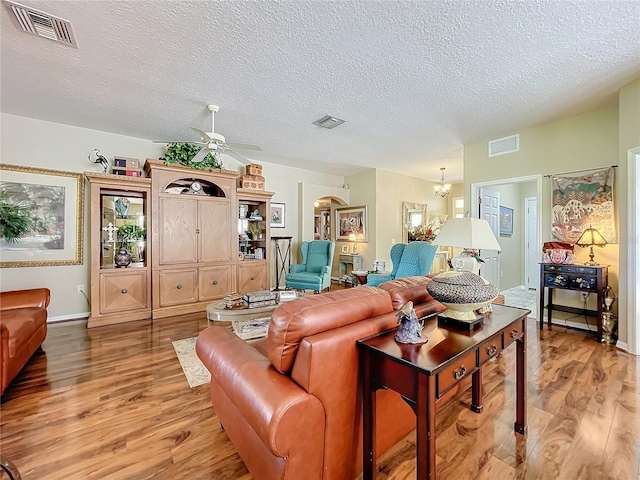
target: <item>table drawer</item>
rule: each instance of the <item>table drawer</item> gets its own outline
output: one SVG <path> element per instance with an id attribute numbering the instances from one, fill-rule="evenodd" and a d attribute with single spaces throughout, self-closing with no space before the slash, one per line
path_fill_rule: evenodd
<path id="1" fill-rule="evenodd" d="M 546 287 L 559 288 L 569 288 L 569 279 L 570 279 L 569 275 L 563 274 L 552 274 L 546 273 L 544 279 L 544 284 Z"/>
<path id="2" fill-rule="evenodd" d="M 501 334 L 490 339 L 486 342 L 481 345 L 479 349 L 479 364 L 482 365 L 491 358 L 496 357 L 502 350 L 503 339 L 502 338 L 502 334 Z"/>
<path id="3" fill-rule="evenodd" d="M 569 287 L 575 289 L 593 291 L 597 291 L 597 281 L 596 277 L 592 277 L 579 275 L 574 275 L 569 278 Z"/>
<path id="4" fill-rule="evenodd" d="M 503 341 L 503 348 L 505 348 L 512 343 L 517 339 L 521 337 L 523 333 L 523 328 L 526 328 L 523 321 L 519 321 L 510 328 L 504 332 Z"/>
<path id="5" fill-rule="evenodd" d="M 477 366 L 476 361 L 476 349 L 468 352 L 455 361 L 454 363 L 437 374 L 436 382 L 437 388 L 437 397 L 439 397 L 455 384 L 463 378 L 467 376 L 474 371 Z"/>
<path id="6" fill-rule="evenodd" d="M 597 275 L 597 270 L 598 269 L 586 266 L 570 265 L 544 265 L 544 272 L 563 273 L 570 273 L 592 275 Z"/>

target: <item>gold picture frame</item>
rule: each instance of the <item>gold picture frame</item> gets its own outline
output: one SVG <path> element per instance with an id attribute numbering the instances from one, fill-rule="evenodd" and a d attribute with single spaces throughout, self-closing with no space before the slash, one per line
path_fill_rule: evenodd
<path id="1" fill-rule="evenodd" d="M 83 263 L 84 178 L 82 173 L 55 170 L 6 164 L 0 164 L 2 175 L 0 182 L 0 190 L 10 192 L 10 200 L 14 199 L 32 212 L 33 224 L 30 234 L 20 239 L 15 243 L 9 243 L 0 237 L 0 268 L 78 265 Z"/>

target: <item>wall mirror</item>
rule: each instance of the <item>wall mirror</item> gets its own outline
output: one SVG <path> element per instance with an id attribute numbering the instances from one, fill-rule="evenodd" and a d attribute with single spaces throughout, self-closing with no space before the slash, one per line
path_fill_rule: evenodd
<path id="1" fill-rule="evenodd" d="M 402 237 L 402 243 L 408 243 L 408 232 L 419 226 L 426 227 L 428 218 L 427 213 L 427 205 L 423 204 L 406 202 L 402 201 L 402 216 L 403 220 Z"/>

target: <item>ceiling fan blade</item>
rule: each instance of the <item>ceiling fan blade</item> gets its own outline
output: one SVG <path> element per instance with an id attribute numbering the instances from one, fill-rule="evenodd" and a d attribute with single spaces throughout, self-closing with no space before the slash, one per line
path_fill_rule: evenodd
<path id="1" fill-rule="evenodd" d="M 207 155 L 211 150 L 206 147 L 204 147 L 195 155 L 191 161 L 195 163 L 198 163 L 204 160 Z"/>
<path id="2" fill-rule="evenodd" d="M 226 144 L 230 147 L 244 149 L 258 151 L 262 151 L 262 148 L 259 146 L 254 144 L 240 143 L 228 143 Z"/>
<path id="3" fill-rule="evenodd" d="M 213 139 L 205 132 L 199 129 L 194 127 L 190 127 L 190 128 L 201 136 L 201 142 L 204 143 L 208 143 L 212 141 Z"/>
<path id="4" fill-rule="evenodd" d="M 201 144 L 206 145 L 209 143 L 207 142 L 198 141 L 190 140 L 186 140 L 182 141 L 178 140 L 172 140 L 170 141 L 154 141 L 151 143 L 161 143 L 165 144 L 174 143 L 180 143 L 197 144 Z"/>
<path id="5" fill-rule="evenodd" d="M 227 154 L 230 156 L 234 158 L 241 163 L 245 165 L 248 165 L 253 163 L 251 160 L 238 153 L 234 151 L 229 148 L 228 148 L 221 152 Z"/>

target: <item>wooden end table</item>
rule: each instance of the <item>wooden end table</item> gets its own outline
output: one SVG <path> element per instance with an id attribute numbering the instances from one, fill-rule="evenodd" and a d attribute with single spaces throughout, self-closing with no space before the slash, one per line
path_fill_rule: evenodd
<path id="1" fill-rule="evenodd" d="M 438 327 L 436 315 L 427 319 L 423 332 L 429 339 L 428 343 L 421 345 L 398 344 L 394 339 L 396 329 L 356 341 L 360 355 L 360 376 L 363 388 L 363 480 L 373 480 L 376 471 L 375 430 L 375 392 L 379 389 L 392 389 L 401 394 L 416 414 L 417 432 L 417 476 L 418 480 L 435 479 L 436 437 L 435 419 L 436 409 L 445 394 L 468 376 L 472 375 L 472 395 L 471 410 L 478 413 L 483 410 L 482 365 L 516 342 L 516 418 L 514 429 L 517 433 L 526 434 L 526 381 L 526 319 L 531 310 L 493 304 L 493 312 L 485 313 L 483 326 L 473 331 L 465 331 Z"/>

